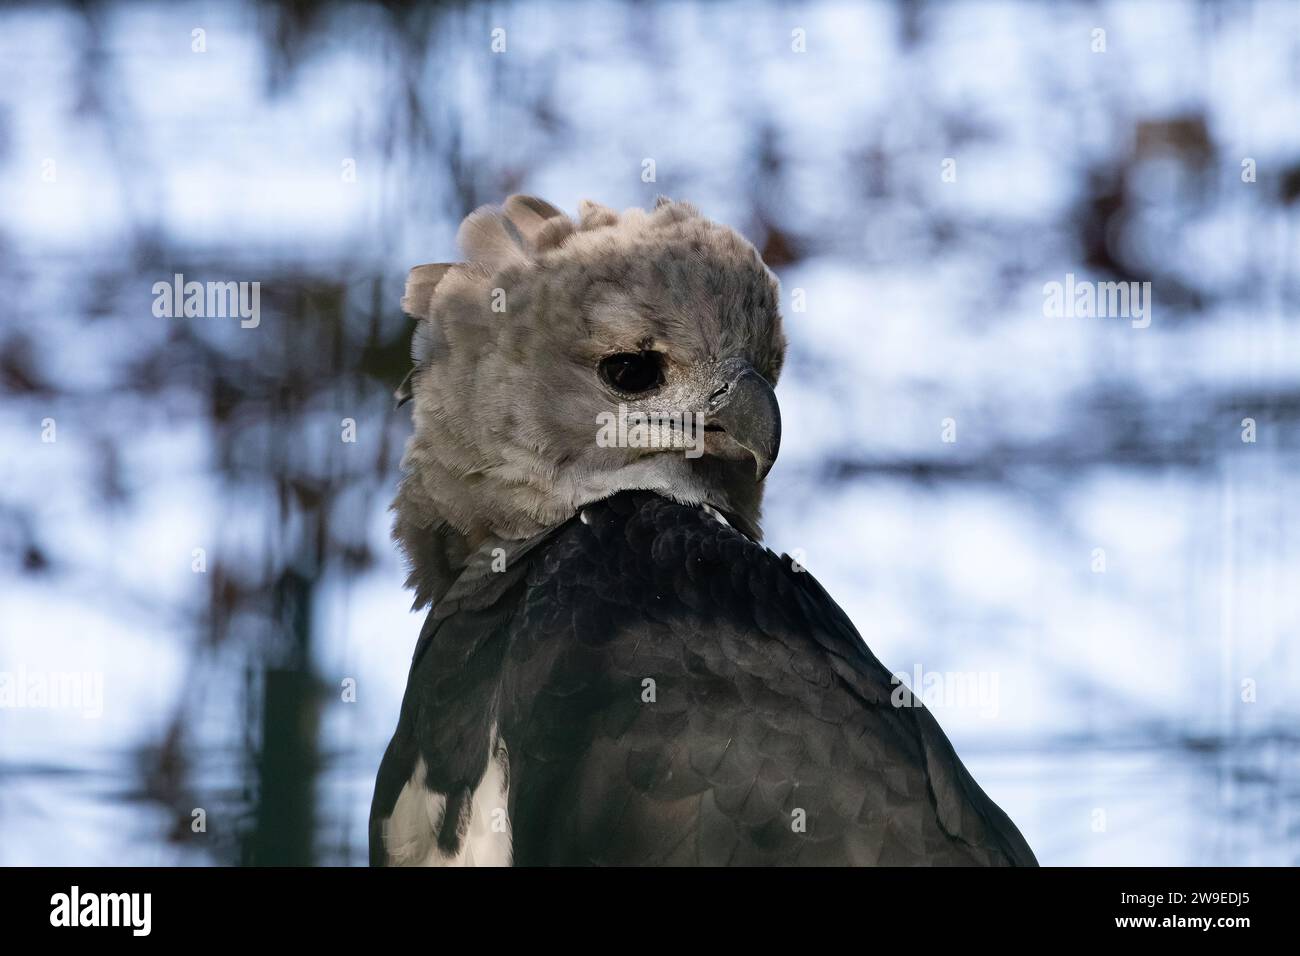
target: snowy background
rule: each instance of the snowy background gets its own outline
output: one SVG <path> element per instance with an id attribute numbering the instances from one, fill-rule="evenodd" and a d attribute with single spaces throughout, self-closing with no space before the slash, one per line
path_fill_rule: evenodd
<path id="1" fill-rule="evenodd" d="M 781 278 L 791 352 L 779 390 L 786 438 L 768 489 L 767 544 L 798 556 L 848 611 L 877 655 L 896 671 L 983 680 L 995 697 L 932 704 L 967 765 L 1047 864 L 1300 864 L 1300 4 L 754 3 L 390 4 L 105 4 L 0 10 L 0 675 L 88 672 L 103 680 L 102 716 L 71 707 L 0 707 L 0 864 L 362 863 L 372 776 L 394 723 L 420 618 L 411 614 L 386 512 L 409 419 L 390 399 L 405 370 L 409 323 L 396 307 L 409 266 L 452 258 L 455 226 L 470 208 L 525 190 L 572 212 L 586 196 L 620 208 L 672 195 L 745 232 Z M 195 281 L 260 281 L 262 322 L 154 317 L 152 286 L 178 272 Z M 1045 317 L 1043 285 L 1078 280 L 1152 282 L 1152 320 Z M 341 419 L 357 421 L 357 442 L 340 442 Z"/>

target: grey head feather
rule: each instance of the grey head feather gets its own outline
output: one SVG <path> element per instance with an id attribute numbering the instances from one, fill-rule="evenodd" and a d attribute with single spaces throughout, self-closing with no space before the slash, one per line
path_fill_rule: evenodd
<path id="1" fill-rule="evenodd" d="M 435 263 L 414 267 L 410 272 L 401 305 L 404 312 L 414 317 L 428 314 L 432 297 L 438 284 L 454 264 L 448 263 Z M 396 407 L 401 407 L 413 399 L 413 382 L 416 375 L 428 362 L 435 346 L 436 327 L 431 323 L 425 322 L 418 324 L 412 340 L 412 354 L 413 366 L 394 393 Z"/>
<path id="2" fill-rule="evenodd" d="M 521 244 L 534 251 L 537 249 L 537 238 L 550 220 L 567 218 L 562 212 L 543 200 L 531 196 L 515 195 L 508 198 L 503 208 L 503 218 L 514 228 L 521 238 Z"/>

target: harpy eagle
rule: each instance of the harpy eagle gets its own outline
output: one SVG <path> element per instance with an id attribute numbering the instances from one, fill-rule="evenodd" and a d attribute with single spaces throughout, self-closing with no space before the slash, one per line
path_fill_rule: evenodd
<path id="1" fill-rule="evenodd" d="M 1036 860 L 1018 829 L 972 779 L 931 714 L 921 706 L 893 706 L 891 674 L 871 653 L 847 617 L 807 571 L 759 544 L 761 484 L 777 455 L 782 424 L 774 391 L 785 352 L 776 281 L 749 242 L 680 201 L 621 213 L 585 202 L 576 221 L 535 197 L 515 196 L 469 215 L 457 235 L 465 262 L 419 266 L 410 275 L 402 308 L 417 319 L 413 371 L 398 393 L 413 404 L 414 431 L 404 454 L 394 533 L 410 563 L 417 608 L 430 607 L 414 653 L 397 728 L 380 765 L 370 814 L 370 860 L 377 865 L 699 864 L 1034 865 Z M 601 433 L 615 415 L 634 424 Z"/>

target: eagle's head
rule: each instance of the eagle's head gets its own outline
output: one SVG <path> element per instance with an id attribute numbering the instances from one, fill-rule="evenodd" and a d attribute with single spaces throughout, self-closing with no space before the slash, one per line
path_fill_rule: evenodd
<path id="1" fill-rule="evenodd" d="M 623 490 L 650 489 L 679 501 L 710 506 L 757 540 L 762 482 L 776 457 L 780 438 L 780 412 L 773 391 L 785 355 L 777 283 L 752 245 L 734 231 L 705 219 L 691 205 L 661 199 L 651 213 L 637 208 L 621 213 L 585 202 L 576 221 L 539 199 L 513 195 L 501 208 L 483 207 L 466 218 L 457 235 L 466 262 L 415 267 L 409 277 L 402 308 L 418 320 L 413 346 L 414 370 L 400 394 L 414 402 L 414 431 L 404 455 L 395 534 L 411 562 L 417 606 L 436 600 L 485 541 L 527 539 L 572 517 L 584 505 Z"/>

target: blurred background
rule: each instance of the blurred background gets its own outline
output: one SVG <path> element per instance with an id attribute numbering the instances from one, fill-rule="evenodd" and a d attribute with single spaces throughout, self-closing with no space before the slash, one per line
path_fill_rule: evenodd
<path id="1" fill-rule="evenodd" d="M 411 614 L 387 513 L 410 417 L 391 398 L 407 368 L 410 325 L 397 306 L 409 267 L 454 258 L 454 228 L 471 208 L 525 190 L 573 212 L 583 197 L 620 207 L 684 198 L 749 236 L 781 279 L 791 353 L 779 393 L 787 435 L 767 492 L 767 545 L 796 555 L 843 605 L 879 658 L 922 690 L 926 675 L 983 681 L 984 695 L 926 697 L 972 772 L 1048 864 L 1300 864 L 1300 468 L 1300 3 L 884 3 L 92 3 L 0 10 L 0 683 L 0 864 L 361 864 L 372 778 L 393 727 L 421 617 Z M 185 280 L 260 283 L 260 322 L 155 316 L 153 284 Z M 1151 282 L 1151 322 L 1044 315 L 1045 284 L 1076 281 Z M 15 683 L 71 674 L 102 682 L 102 707 L 18 698 Z"/>

